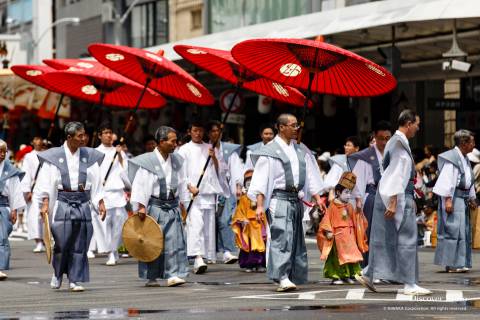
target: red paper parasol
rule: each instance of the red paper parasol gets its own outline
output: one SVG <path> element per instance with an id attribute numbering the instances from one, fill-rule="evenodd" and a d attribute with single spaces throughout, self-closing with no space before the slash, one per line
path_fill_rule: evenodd
<path id="1" fill-rule="evenodd" d="M 106 44 L 93 44 L 88 47 L 90 53 L 101 63 L 113 70 L 139 83 L 168 96 L 181 100 L 199 105 L 213 105 L 214 99 L 208 90 L 184 70 L 174 63 L 162 56 L 142 49 Z"/>
<path id="2" fill-rule="evenodd" d="M 201 47 L 182 45 L 177 45 L 173 48 L 178 54 L 187 60 L 198 66 L 235 85 L 241 85 L 241 87 L 259 94 L 267 96 L 277 100 L 297 106 L 303 106 L 305 101 L 305 96 L 297 90 L 293 88 L 285 86 L 265 78 L 255 75 L 242 66 L 234 59 L 229 51 Z"/>
<path id="3" fill-rule="evenodd" d="M 165 99 L 159 94 L 151 90 L 142 90 L 142 87 L 136 83 L 107 69 L 92 68 L 92 69 L 72 69 L 61 71 L 56 71 L 48 73 L 45 78 L 49 85 L 54 87 L 56 91 L 75 98 L 96 104 L 127 108 L 133 108 L 141 100 L 139 107 L 146 109 L 160 108 L 166 104 Z"/>
<path id="4" fill-rule="evenodd" d="M 44 59 L 43 62 L 47 65 L 55 69 L 60 70 L 75 69 L 73 68 L 80 69 L 91 69 L 95 68 L 96 69 L 100 68 L 101 69 L 107 69 L 106 67 L 97 61 L 93 60 L 75 59 Z"/>
<path id="5" fill-rule="evenodd" d="M 34 84 L 44 88 L 49 91 L 53 91 L 59 93 L 59 91 L 56 91 L 55 87 L 51 86 L 45 79 L 45 75 L 56 70 L 50 67 L 41 65 L 16 65 L 11 67 L 11 70 L 18 76 Z"/>
<path id="6" fill-rule="evenodd" d="M 233 47 L 232 54 L 237 61 L 253 72 L 277 82 L 300 89 L 325 94 L 353 97 L 367 97 L 376 96 L 388 93 L 396 87 L 397 81 L 386 69 L 354 53 L 327 43 L 317 41 L 300 39 L 254 39 L 241 42 Z"/>

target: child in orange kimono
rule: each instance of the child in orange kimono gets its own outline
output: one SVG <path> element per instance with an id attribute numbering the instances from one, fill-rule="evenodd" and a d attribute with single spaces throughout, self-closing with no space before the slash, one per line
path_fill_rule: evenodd
<path id="1" fill-rule="evenodd" d="M 236 245 L 240 248 L 239 259 L 239 263 L 240 267 L 245 269 L 245 272 L 265 272 L 266 260 L 265 258 L 266 226 L 265 214 L 260 222 L 256 218 L 256 204 L 249 199 L 246 194 L 253 174 L 253 170 L 247 170 L 244 176 L 244 187 L 245 191 L 239 199 L 235 213 L 232 219 L 232 229 L 235 235 L 235 239 Z"/>
<path id="2" fill-rule="evenodd" d="M 321 252 L 321 259 L 325 261 L 324 270 L 324 277 L 332 279 L 332 284 L 353 284 L 355 275 L 361 273 L 361 268 L 360 263 L 363 259 L 362 254 L 368 251 L 366 233 L 366 229 L 368 224 L 366 219 L 362 212 L 355 211 L 349 201 L 351 197 L 351 191 L 354 187 L 356 182 L 356 176 L 350 172 L 345 172 L 338 183 L 335 188 L 335 198 L 330 204 L 320 224 L 317 234 L 317 244 Z"/>

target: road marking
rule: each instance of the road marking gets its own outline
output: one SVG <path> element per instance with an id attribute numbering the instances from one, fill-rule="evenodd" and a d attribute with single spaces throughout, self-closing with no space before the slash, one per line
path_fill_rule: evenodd
<path id="1" fill-rule="evenodd" d="M 304 300 L 327 301 L 358 301 L 365 302 L 369 301 L 374 302 L 421 302 L 430 303 L 453 302 L 480 301 L 480 290 L 433 290 L 433 295 L 421 296 L 404 295 L 402 290 L 382 290 L 377 293 L 371 293 L 363 289 L 340 289 L 338 290 L 324 290 L 287 293 L 277 293 L 260 295 L 238 296 L 231 298 L 238 299 L 250 299 L 273 300 Z"/>
<path id="2" fill-rule="evenodd" d="M 403 293 L 404 291 L 403 289 L 399 289 L 397 292 L 395 301 L 396 300 L 401 301 L 412 301 L 413 299 L 413 295 L 406 295 Z"/>
<path id="3" fill-rule="evenodd" d="M 363 299 L 364 294 L 365 290 L 366 289 L 350 289 L 347 294 L 345 298 L 347 300 L 359 300 Z"/>
<path id="4" fill-rule="evenodd" d="M 446 301 L 462 301 L 464 300 L 463 295 L 463 291 L 459 290 L 446 290 Z"/>
<path id="5" fill-rule="evenodd" d="M 298 299 L 301 300 L 314 300 L 315 298 L 315 294 L 311 293 L 307 293 L 309 292 L 305 293 L 301 293 L 298 295 Z"/>

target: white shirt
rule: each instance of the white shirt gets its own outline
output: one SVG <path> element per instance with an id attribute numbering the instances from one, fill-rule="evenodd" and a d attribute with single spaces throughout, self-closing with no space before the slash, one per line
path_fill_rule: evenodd
<path id="1" fill-rule="evenodd" d="M 18 210 L 24 208 L 26 205 L 24 197 L 22 192 L 20 180 L 18 176 L 16 176 L 8 179 L 7 180 L 4 187 L 1 193 L 2 196 L 8 197 L 9 207 L 10 210 Z M 0 163 L 0 174 L 3 173 L 4 166 L 5 160 Z"/>
<path id="2" fill-rule="evenodd" d="M 322 191 L 322 193 L 328 192 L 335 187 L 338 183 L 341 177 L 344 172 L 343 168 L 339 165 L 335 163 L 334 162 L 324 180 L 324 187 Z"/>
<path id="3" fill-rule="evenodd" d="M 363 205 L 365 199 L 369 194 L 365 192 L 367 185 L 375 183 L 372 165 L 361 159 L 359 159 L 355 165 L 352 171 L 356 176 L 356 184 L 352 192 L 353 197 L 362 199 Z M 378 162 L 380 166 L 380 174 L 383 174 L 383 156 L 374 144 L 374 148 Z"/>
<path id="4" fill-rule="evenodd" d="M 128 166 L 128 162 L 124 152 L 121 152 L 121 156 L 123 160 L 121 165 L 117 155 L 107 180 L 104 186 L 104 198 L 106 209 L 119 208 L 124 207 L 127 202 L 124 193 L 124 189 L 130 186 L 127 175 Z M 102 183 L 105 179 L 108 170 L 116 153 L 116 147 L 107 147 L 101 144 L 95 149 L 104 154 L 106 154 L 100 167 Z"/>
<path id="5" fill-rule="evenodd" d="M 461 177 L 459 169 L 450 162 L 446 162 L 443 167 L 432 191 L 436 194 L 442 197 L 453 197 L 456 188 L 459 186 Z M 453 148 L 457 151 L 460 157 L 465 174 L 465 189 L 469 189 L 470 198 L 475 198 L 475 188 L 471 181 L 471 172 L 468 164 L 464 156 L 458 147 Z"/>
<path id="6" fill-rule="evenodd" d="M 199 189 L 199 193 L 195 200 L 202 207 L 206 209 L 216 205 L 216 195 L 223 195 L 228 197 L 229 192 L 228 184 L 223 170 L 226 166 L 221 157 L 217 159 L 219 163 L 218 173 L 215 169 L 213 161 L 210 161 L 203 178 Z M 212 145 L 205 143 L 195 143 L 191 140 L 190 142 L 180 147 L 178 153 L 183 157 L 185 162 L 183 166 L 185 171 L 185 177 L 187 185 L 196 186 L 208 157 L 209 150 Z"/>
<path id="7" fill-rule="evenodd" d="M 160 187 L 157 175 L 142 168 L 139 168 L 136 173 L 132 185 L 131 200 L 134 210 L 137 210 L 139 203 L 146 207 L 147 207 L 149 201 L 152 196 L 159 197 L 160 193 Z M 165 179 L 167 190 L 167 196 L 170 192 L 171 189 L 172 173 L 173 175 L 171 157 L 169 155 L 166 161 L 157 149 L 154 150 L 155 154 L 159 160 L 163 171 L 165 175 Z M 189 193 L 186 184 L 184 164 L 177 172 L 178 186 L 174 196 L 180 197 L 180 201 L 184 202 L 189 200 Z"/>
<path id="8" fill-rule="evenodd" d="M 236 188 L 238 183 L 242 187 L 243 183 L 244 166 L 237 152 L 233 152 L 225 163 L 225 160 L 223 156 L 223 145 L 221 142 L 219 152 L 216 152 L 222 159 L 225 164 L 226 164 L 226 168 L 223 170 L 226 174 L 226 178 L 229 184 L 230 196 L 236 198 Z"/>
<path id="9" fill-rule="evenodd" d="M 247 195 L 252 201 L 256 201 L 256 196 L 261 193 L 265 198 L 265 208 L 269 207 L 272 212 L 273 212 L 275 205 L 275 201 L 270 201 L 273 190 L 280 189 L 284 190 L 286 186 L 285 174 L 282 162 L 278 159 L 270 157 L 260 156 L 256 163 L 251 183 Z M 299 176 L 299 162 L 293 144 L 293 140 L 288 146 L 279 136 L 275 136 L 275 140 L 287 155 L 291 163 L 295 187 L 298 186 Z M 317 179 L 312 179 L 315 175 L 312 174 L 316 168 L 312 167 L 311 161 L 306 161 L 306 171 L 305 184 L 302 192 L 304 196 L 305 194 L 314 195 L 319 194 L 323 186 L 321 181 Z M 293 158 L 292 149 L 295 153 Z"/>
<path id="10" fill-rule="evenodd" d="M 32 150 L 32 151 L 26 154 L 23 160 L 21 168 L 25 173 L 25 175 L 21 182 L 21 186 L 23 193 L 27 193 L 31 192 L 31 188 L 39 164 L 38 153 L 36 150 Z"/>

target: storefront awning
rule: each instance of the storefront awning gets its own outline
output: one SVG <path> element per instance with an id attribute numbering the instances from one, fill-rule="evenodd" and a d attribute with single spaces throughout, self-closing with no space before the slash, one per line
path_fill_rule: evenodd
<path id="1" fill-rule="evenodd" d="M 154 51 L 163 49 L 167 57 L 173 60 L 182 59 L 173 50 L 174 44 L 184 44 L 210 47 L 229 50 L 237 43 L 243 40 L 255 38 L 311 38 L 321 35 L 327 36 L 350 31 L 359 30 L 402 23 L 454 19 L 463 19 L 480 17 L 480 0 L 387 0 L 369 3 L 293 17 L 212 34 L 157 46 L 147 49 Z"/>

